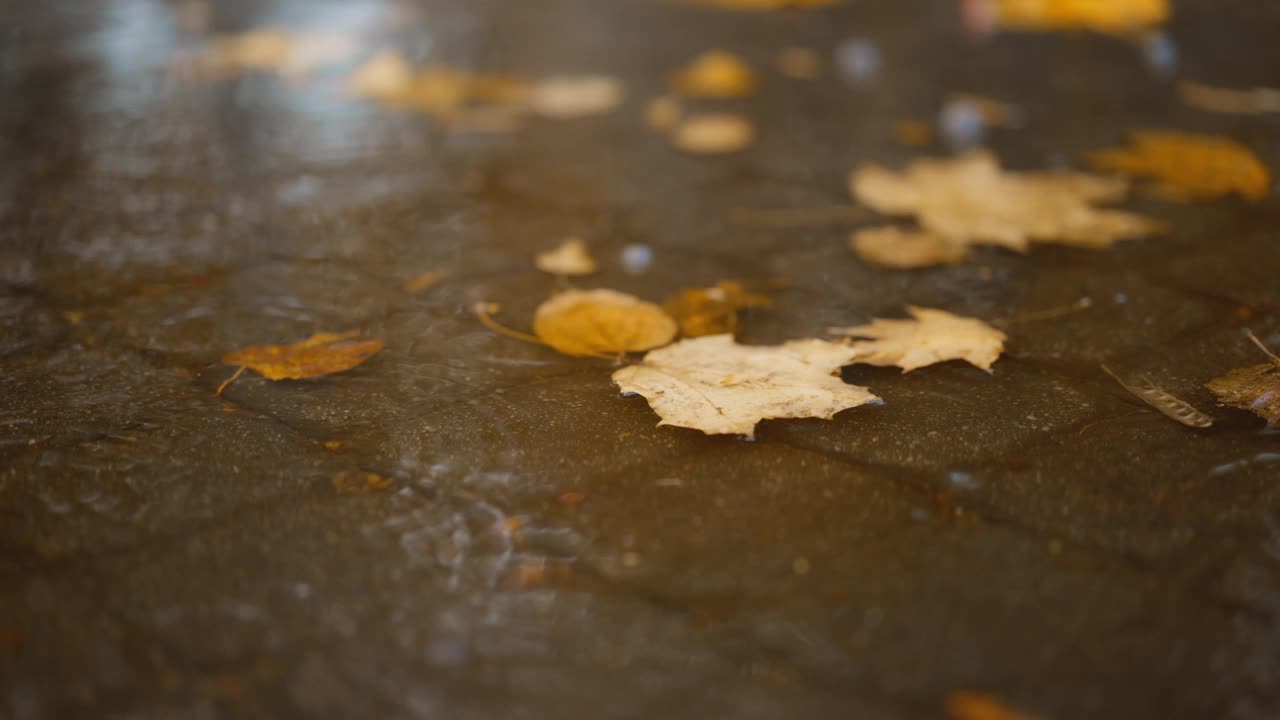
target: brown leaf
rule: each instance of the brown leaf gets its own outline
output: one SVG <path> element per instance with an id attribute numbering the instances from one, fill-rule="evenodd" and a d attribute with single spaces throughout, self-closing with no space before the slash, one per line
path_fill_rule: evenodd
<path id="1" fill-rule="evenodd" d="M 767 306 L 772 302 L 767 296 L 747 292 L 740 283 L 732 281 L 722 281 L 710 288 L 692 288 L 681 290 L 669 297 L 663 304 L 663 309 L 676 320 L 684 337 L 697 337 L 725 333 L 735 333 L 739 326 L 738 310 L 746 308 Z"/>
<path id="2" fill-rule="evenodd" d="M 1280 426 L 1280 364 L 1272 362 L 1233 370 L 1224 376 L 1211 380 L 1206 386 L 1222 404 L 1252 412 L 1266 420 L 1269 426 Z"/>
<path id="3" fill-rule="evenodd" d="M 1091 163 L 1099 169 L 1150 178 L 1156 181 L 1161 192 L 1174 199 L 1209 200 L 1236 193 L 1250 199 L 1260 199 L 1266 195 L 1270 186 L 1270 178 L 1266 166 L 1246 147 L 1226 138 L 1163 130 L 1144 130 L 1132 133 L 1130 147 L 1100 151 L 1091 156 Z"/>
<path id="4" fill-rule="evenodd" d="M 1189 81 L 1179 83 L 1178 89 L 1180 97 L 1187 105 L 1211 112 L 1242 115 L 1275 113 L 1280 112 L 1280 89 L 1261 87 L 1246 89 L 1233 89 L 1216 87 Z"/>
<path id="5" fill-rule="evenodd" d="M 559 352 L 574 356 L 615 356 L 628 352 L 649 350 L 669 343 L 676 336 L 677 323 L 657 306 L 630 295 L 606 289 L 586 291 L 571 290 L 560 294 L 542 304 L 535 313 L 534 332 L 538 339 Z"/>
<path id="6" fill-rule="evenodd" d="M 382 340 L 365 340 L 349 341 L 359 335 L 356 331 L 342 333 L 317 333 L 302 342 L 290 345 L 274 345 L 252 346 L 224 355 L 221 360 L 224 364 L 248 367 L 264 377 L 273 380 L 315 378 L 342 372 L 358 366 L 383 348 Z"/>

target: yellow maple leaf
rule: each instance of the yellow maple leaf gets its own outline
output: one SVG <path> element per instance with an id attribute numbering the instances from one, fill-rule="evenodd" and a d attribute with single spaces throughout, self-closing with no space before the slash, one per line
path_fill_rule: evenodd
<path id="1" fill-rule="evenodd" d="M 1162 24 L 1168 21 L 1171 15 L 1168 0 L 990 0 L 996 24 L 1010 29 L 1031 30 L 1093 30 L 1106 33 L 1123 34 Z"/>
<path id="2" fill-rule="evenodd" d="M 899 366 L 905 373 L 924 366 L 951 360 L 964 360 L 977 367 L 988 371 L 1003 351 L 1003 344 L 1007 337 L 1003 332 L 977 319 L 959 316 L 940 310 L 909 306 L 910 320 L 878 319 L 861 326 L 829 329 L 831 333 L 869 339 L 852 344 L 856 354 L 853 362 L 881 366 Z"/>
<path id="3" fill-rule="evenodd" d="M 693 337 L 736 332 L 739 322 L 738 313 L 740 309 L 766 306 L 772 303 L 767 296 L 748 292 L 740 283 L 732 281 L 721 281 L 712 287 L 683 289 L 669 297 L 663 304 L 663 309 L 678 322 L 682 337 Z"/>
<path id="4" fill-rule="evenodd" d="M 1100 151 L 1090 156 L 1091 163 L 1099 169 L 1155 179 L 1159 192 L 1171 198 L 1201 200 L 1214 199 L 1233 193 L 1255 200 L 1264 197 L 1269 190 L 1270 178 L 1266 166 L 1246 147 L 1227 138 L 1164 130 L 1142 130 L 1131 133 L 1131 146 Z"/>
<path id="5" fill-rule="evenodd" d="M 383 348 L 382 340 L 353 340 L 359 333 L 353 331 L 342 333 L 319 332 L 298 343 L 287 345 L 272 345 L 250 346 L 224 355 L 221 359 L 222 364 L 240 366 L 239 370 L 218 389 L 217 395 L 247 367 L 271 380 L 316 378 L 342 372 L 356 367 Z"/>
<path id="6" fill-rule="evenodd" d="M 943 242 L 962 247 L 979 244 L 996 245 L 1023 252 L 1034 242 L 1063 244 L 1088 248 L 1107 248 L 1119 239 L 1154 234 L 1163 227 L 1157 222 L 1131 213 L 1094 208 L 1092 203 L 1120 200 L 1127 194 L 1128 184 L 1122 180 L 1074 172 L 1043 172 L 1020 173 L 1003 171 L 993 154 L 979 150 L 949 159 L 920 159 L 899 173 L 873 164 L 856 169 L 850 179 L 851 193 L 862 203 L 884 214 L 916 216 L 923 230 L 935 239 L 918 234 L 900 234 L 898 238 L 934 248 L 938 257 L 934 259 L 917 247 L 894 260 L 901 267 L 915 253 L 932 262 L 955 262 L 955 248 L 943 246 Z M 853 241 L 861 253 L 874 243 L 884 258 L 892 255 L 885 245 L 893 239 L 888 233 L 871 240 Z"/>
<path id="7" fill-rule="evenodd" d="M 561 293 L 542 304 L 535 313 L 533 332 L 541 342 L 564 354 L 575 356 L 615 356 L 628 352 L 649 350 L 670 343 L 677 333 L 677 323 L 658 306 L 627 294 L 606 289 L 584 291 L 572 290 Z"/>
<path id="8" fill-rule="evenodd" d="M 731 335 L 723 334 L 685 340 L 647 354 L 641 362 L 616 371 L 611 377 L 624 393 L 642 395 L 661 419 L 660 424 L 696 429 L 708 434 L 737 434 L 751 437 L 759 420 L 772 418 L 830 418 L 844 409 L 882 401 L 866 388 L 845 383 L 836 375 L 840 367 L 850 363 L 857 352 L 846 344 L 813 339 L 793 341 L 775 346 L 749 346 L 736 344 Z"/>
<path id="9" fill-rule="evenodd" d="M 576 276 L 594 273 L 597 269 L 597 264 L 588 251 L 585 244 L 578 238 L 570 238 L 554 249 L 538 254 L 535 258 L 535 264 L 537 268 L 551 274 L 561 276 Z"/>

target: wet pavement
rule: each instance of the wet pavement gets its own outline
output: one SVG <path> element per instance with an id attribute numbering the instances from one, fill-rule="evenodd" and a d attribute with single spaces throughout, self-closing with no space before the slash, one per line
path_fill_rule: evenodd
<path id="1" fill-rule="evenodd" d="M 736 209 L 816 208 L 848 203 L 846 175 L 860 161 L 901 164 L 921 152 L 894 141 L 899 120 L 934 117 L 950 92 L 982 93 L 1020 106 L 1022 128 L 991 131 L 987 144 L 1015 169 L 1066 165 L 1142 126 L 1231 135 L 1280 168 L 1280 115 L 1218 116 L 1179 103 L 1176 79 L 1237 87 L 1276 84 L 1280 6 L 1252 0 L 1184 1 L 1156 46 L 1093 34 L 969 36 L 948 2 L 857 2 L 810 12 L 744 13 L 646 0 L 525 2 L 220 2 L 207 20 L 217 33 L 280 25 L 354 29 L 413 58 L 496 72 L 617 74 L 629 93 L 618 112 L 575 120 L 532 119 L 515 133 L 449 133 L 431 118 L 341 97 L 334 74 L 294 82 L 264 73 L 195 80 L 165 70 L 201 37 L 182 25 L 191 5 L 149 0 L 7 4 L 0 56 L 0 203 L 0 717 L 941 718 L 950 692 L 984 691 L 1041 718 L 1272 718 L 1280 716 L 1280 438 L 1252 415 L 1215 406 L 1203 382 L 1261 359 L 1242 328 L 1280 348 L 1280 201 L 1190 204 L 1138 198 L 1129 206 L 1168 222 L 1168 237 L 1122 243 L 1109 252 L 1040 247 L 1027 256 L 986 249 L 965 265 L 912 272 L 872 269 L 847 249 L 848 222 L 792 226 L 734 221 Z M 754 443 L 663 426 L 641 398 L 619 398 L 608 361 L 570 358 L 491 333 L 470 312 L 476 300 L 496 301 L 516 328 L 560 285 L 530 259 L 571 234 L 589 242 L 603 270 L 579 286 L 613 288 L 652 299 L 726 278 L 777 288 L 774 305 L 744 318 L 743 342 L 776 343 L 924 305 L 999 322 L 1090 298 L 1088 310 L 1010 325 L 1008 350 L 991 375 L 955 362 L 910 373 L 858 366 L 843 372 L 887 401 L 821 420 L 764 421 Z M 747 99 L 702 105 L 742 110 L 759 123 L 759 142 L 736 156 L 684 156 L 643 125 L 643 107 L 680 63 L 713 46 L 736 51 L 762 70 L 761 89 Z M 312 382 L 242 378 L 216 398 L 228 350 L 350 328 L 386 340 L 386 349 L 356 370 Z M 770 68 L 779 49 L 809 46 L 828 59 L 851 38 L 879 51 L 864 78 L 789 79 Z M 1147 374 L 1218 419 L 1210 431 L 1191 430 L 1149 411 L 1101 371 Z M 448 276 L 417 296 L 401 286 L 425 270 Z M 654 254 L 644 273 L 621 259 L 633 244 Z M 387 488 L 342 482 L 365 472 L 391 479 Z"/>

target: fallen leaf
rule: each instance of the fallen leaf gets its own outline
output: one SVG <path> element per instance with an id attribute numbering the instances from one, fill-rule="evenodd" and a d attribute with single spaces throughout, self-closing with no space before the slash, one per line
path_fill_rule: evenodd
<path id="1" fill-rule="evenodd" d="M 988 693 L 969 691 L 958 691 L 950 694 L 946 701 L 946 708 L 951 720 L 1038 720 L 1035 716 L 1028 715 L 1011 708 L 998 698 Z"/>
<path id="2" fill-rule="evenodd" d="M 661 132 L 665 132 L 676 126 L 683 114 L 683 109 L 678 100 L 668 96 L 660 96 L 651 100 L 646 107 L 645 114 L 645 122 L 651 129 Z"/>
<path id="3" fill-rule="evenodd" d="M 772 302 L 767 296 L 747 292 L 740 283 L 732 281 L 721 281 L 712 287 L 683 289 L 674 294 L 664 302 L 663 309 L 679 323 L 680 335 L 686 338 L 736 332 L 739 323 L 738 310 L 746 308 L 767 306 Z"/>
<path id="4" fill-rule="evenodd" d="M 913 320 L 875 319 L 872 323 L 853 327 L 831 328 L 829 332 L 870 340 L 852 343 L 855 354 L 854 363 L 901 367 L 904 373 L 925 366 L 951 360 L 962 360 L 991 373 L 991 367 L 1003 351 L 1006 334 L 977 319 L 962 317 L 940 310 L 907 306 Z"/>
<path id="5" fill-rule="evenodd" d="M 1112 34 L 1129 34 L 1168 22 L 1171 15 L 1168 0 L 988 0 L 996 26 L 1015 30 L 1091 30 Z"/>
<path id="6" fill-rule="evenodd" d="M 866 388 L 847 384 L 837 376 L 839 368 L 852 362 L 857 352 L 848 345 L 813 339 L 792 341 L 776 346 L 748 346 L 736 344 L 731 335 L 725 334 L 685 340 L 647 354 L 642 362 L 614 371 L 612 378 L 624 393 L 642 395 L 661 419 L 660 424 L 697 429 L 707 434 L 735 434 L 753 437 L 757 421 L 773 418 L 829 418 L 843 410 L 865 404 L 882 402 Z"/>
<path id="7" fill-rule="evenodd" d="M 944 236 L 925 231 L 905 231 L 897 227 L 885 226 L 854 231 L 850 239 L 851 248 L 865 261 L 881 266 L 902 269 L 925 267 L 941 264 L 955 264 L 965 259 L 968 254 L 967 243 L 950 239 Z"/>
<path id="8" fill-rule="evenodd" d="M 1129 392 L 1166 416 L 1188 427 L 1205 428 L 1212 426 L 1213 421 L 1211 417 L 1156 385 L 1150 378 L 1144 377 L 1138 382 L 1126 381 L 1103 364 L 1102 369 Z"/>
<path id="9" fill-rule="evenodd" d="M 675 75 L 672 82 L 674 90 L 684 96 L 698 98 L 725 99 L 740 97 L 748 94 L 756 87 L 756 73 L 736 55 L 722 50 L 712 50 L 703 53 L 694 59 L 690 64 Z"/>
<path id="10" fill-rule="evenodd" d="M 209 72 L 226 73 L 249 71 L 272 71 L 287 75 L 300 75 L 320 68 L 345 62 L 353 58 L 360 51 L 360 37 L 351 33 L 336 31 L 322 31 L 302 32 L 268 29 L 263 29 L 213 37 L 195 62 L 198 69 Z"/>
<path id="11" fill-rule="evenodd" d="M 820 74 L 821 62 L 819 55 L 813 49 L 802 47 L 789 47 L 783 49 L 776 54 L 775 63 L 778 69 L 782 74 L 795 79 L 811 79 L 816 77 Z"/>
<path id="12" fill-rule="evenodd" d="M 1206 386 L 1222 404 L 1252 412 L 1266 420 L 1269 426 L 1280 426 L 1280 359 L 1250 333 L 1250 337 L 1272 361 L 1268 363 L 1233 370 L 1226 375 L 1210 381 Z"/>
<path id="13" fill-rule="evenodd" d="M 1260 114 L 1280 112 L 1280 89 L 1259 87 L 1242 90 L 1215 87 L 1193 82 L 1187 81 L 1179 83 L 1178 90 L 1183 102 L 1190 106 L 1212 112 L 1228 114 Z"/>
<path id="14" fill-rule="evenodd" d="M 302 342 L 289 345 L 274 345 L 252 346 L 224 355 L 221 359 L 222 364 L 240 366 L 240 370 L 218 390 L 218 394 L 247 367 L 271 380 L 316 378 L 342 372 L 356 367 L 383 348 L 382 340 L 351 340 L 359 336 L 356 331 L 342 333 L 317 333 Z"/>
<path id="15" fill-rule="evenodd" d="M 1269 190 L 1270 180 L 1267 168 L 1247 147 L 1226 138 L 1163 130 L 1143 130 L 1132 133 L 1130 147 L 1100 151 L 1091 156 L 1091 163 L 1099 169 L 1155 179 L 1162 193 L 1175 199 L 1208 200 L 1235 193 L 1254 200 L 1264 197 Z"/>
<path id="16" fill-rule="evenodd" d="M 594 273 L 597 269 L 596 263 L 581 240 L 576 238 L 570 238 L 554 249 L 538 254 L 535 258 L 535 264 L 537 268 L 551 274 L 561 276 L 578 276 Z"/>
<path id="17" fill-rule="evenodd" d="M 354 95 L 378 101 L 389 105 L 448 117 L 466 108 L 478 105 L 499 106 L 512 113 L 524 112 L 528 107 L 531 90 L 528 81 L 508 75 L 476 73 L 437 64 L 414 70 L 398 52 L 388 51 L 375 56 L 355 71 L 347 83 L 347 91 Z"/>
<path id="18" fill-rule="evenodd" d="M 559 294 L 542 304 L 535 313 L 534 332 L 538 339 L 559 352 L 574 356 L 614 356 L 628 352 L 649 350 L 672 342 L 678 330 L 677 323 L 658 306 L 630 295 L 606 289 L 583 291 L 571 290 Z"/>
<path id="19" fill-rule="evenodd" d="M 355 96 L 387 100 L 391 100 L 408 92 L 415 78 L 415 71 L 400 51 L 388 49 L 381 51 L 357 68 L 348 80 L 346 85 L 348 92 Z"/>
<path id="20" fill-rule="evenodd" d="M 893 215 L 916 215 L 924 230 L 960 245 L 986 244 L 1002 246 L 1019 252 L 1027 250 L 1032 242 L 1064 244 L 1083 248 L 1106 248 L 1121 238 L 1140 237 L 1161 231 L 1162 224 L 1134 213 L 1096 209 L 1090 203 L 1122 200 L 1129 186 L 1122 180 L 1069 171 L 1019 173 L 1002 171 L 994 155 L 986 151 L 975 151 L 949 159 L 923 159 L 912 162 L 904 171 L 897 172 L 874 165 L 859 167 L 851 176 L 851 189 L 855 199 L 880 212 Z"/>
<path id="21" fill-rule="evenodd" d="M 673 135 L 673 142 L 677 148 L 692 154 L 725 154 L 739 151 L 750 145 L 754 139 L 754 127 L 748 119 L 740 115 L 729 113 L 705 113 L 690 116 L 677 126 Z"/>
<path id="22" fill-rule="evenodd" d="M 530 105 L 533 112 L 549 117 L 565 119 L 583 117 L 608 112 L 619 106 L 625 98 L 625 91 L 621 82 L 616 78 L 605 75 L 585 75 L 581 76 L 554 76 L 535 82 L 530 93 Z"/>

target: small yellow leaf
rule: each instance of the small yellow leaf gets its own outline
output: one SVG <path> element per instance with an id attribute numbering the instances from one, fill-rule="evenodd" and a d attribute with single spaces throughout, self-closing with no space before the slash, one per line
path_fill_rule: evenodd
<path id="1" fill-rule="evenodd" d="M 678 322 L 681 335 L 687 338 L 726 333 L 735 333 L 739 325 L 738 310 L 746 308 L 768 306 L 771 302 L 767 296 L 747 292 L 740 283 L 732 281 L 721 281 L 712 287 L 683 289 L 674 294 L 664 302 L 663 309 Z"/>
<path id="2" fill-rule="evenodd" d="M 813 339 L 794 341 L 775 346 L 749 346 L 736 344 L 731 335 L 725 334 L 685 340 L 646 355 L 642 362 L 618 370 L 611 377 L 624 393 L 642 395 L 661 419 L 660 424 L 697 429 L 707 434 L 737 434 L 752 437 L 758 421 L 771 418 L 830 418 L 844 409 L 881 401 L 866 388 L 843 382 L 838 375 L 839 368 L 850 363 L 856 354 L 849 345 Z"/>
<path id="3" fill-rule="evenodd" d="M 699 55 L 685 68 L 677 73 L 673 80 L 673 87 L 679 93 L 688 97 L 722 99 L 739 97 L 749 94 L 756 86 L 756 77 L 754 71 L 747 64 L 734 54 L 720 50 L 712 50 Z"/>
<path id="4" fill-rule="evenodd" d="M 755 134 L 754 127 L 748 119 L 740 115 L 729 113 L 705 113 L 688 117 L 675 130 L 672 140 L 676 147 L 691 154 L 725 154 L 739 151 L 747 147 L 753 142 Z"/>
<path id="5" fill-rule="evenodd" d="M 677 333 L 677 323 L 656 305 L 627 294 L 605 289 L 584 291 L 571 290 L 560 294 L 542 304 L 535 313 L 534 334 L 545 344 L 562 353 L 574 356 L 613 356 L 628 352 L 648 350 L 670 343 Z"/>
<path id="6" fill-rule="evenodd" d="M 535 264 L 537 268 L 551 274 L 561 276 L 578 276 L 594 273 L 597 269 L 596 263 L 581 240 L 576 238 L 570 238 L 554 249 L 537 255 L 535 259 Z"/>
<path id="7" fill-rule="evenodd" d="M 575 118 L 604 113 L 613 110 L 623 102 L 626 94 L 622 84 L 617 78 L 604 75 L 587 75 L 583 76 L 554 76 L 535 83 L 530 91 L 530 106 L 534 112 L 544 116 L 556 118 Z"/>
<path id="8" fill-rule="evenodd" d="M 996 24 L 1006 28 L 1020 30 L 1093 30 L 1104 33 L 1125 34 L 1163 24 L 1169 20 L 1171 13 L 1168 0 L 991 0 Z"/>
<path id="9" fill-rule="evenodd" d="M 1099 169 L 1151 178 L 1157 181 L 1165 194 L 1172 197 L 1205 200 L 1218 198 L 1234 192 L 1250 199 L 1259 199 L 1265 196 L 1270 187 L 1270 178 L 1266 167 L 1248 148 L 1229 139 L 1175 131 L 1145 130 L 1132 133 L 1131 147 L 1100 151 L 1091 157 L 1092 164 Z"/>
<path id="10" fill-rule="evenodd" d="M 924 366 L 956 359 L 964 360 L 975 366 L 988 371 L 1003 351 L 1003 344 L 1007 337 L 1004 333 L 977 319 L 962 317 L 940 310 L 909 306 L 908 311 L 914 319 L 907 320 L 875 319 L 872 323 L 854 327 L 829 329 L 831 333 L 870 339 L 852 344 L 856 354 L 854 362 L 879 366 L 899 366 L 905 373 Z"/>
<path id="11" fill-rule="evenodd" d="M 947 712 L 952 720 L 1039 720 L 1034 716 L 1028 715 L 1011 708 L 997 697 L 987 693 L 971 691 L 958 691 L 950 694 L 946 701 Z"/>
<path id="12" fill-rule="evenodd" d="M 252 346 L 224 355 L 221 359 L 223 364 L 247 367 L 272 380 L 314 378 L 342 372 L 358 366 L 383 348 L 382 340 L 351 340 L 359 335 L 356 331 L 344 333 L 317 333 L 304 341 L 289 345 L 274 345 Z"/>

